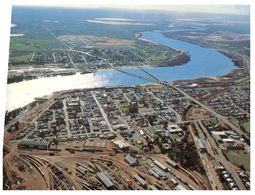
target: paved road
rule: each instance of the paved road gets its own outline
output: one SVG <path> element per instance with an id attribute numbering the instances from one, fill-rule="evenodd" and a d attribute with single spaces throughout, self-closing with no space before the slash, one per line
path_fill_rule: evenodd
<path id="1" fill-rule="evenodd" d="M 65 118 L 64 121 L 65 119 L 67 133 L 69 137 L 72 135 L 69 127 L 71 127 L 69 125 L 68 116 L 66 104 L 66 100 L 61 101 L 63 102 L 64 108 L 63 106 Z"/>

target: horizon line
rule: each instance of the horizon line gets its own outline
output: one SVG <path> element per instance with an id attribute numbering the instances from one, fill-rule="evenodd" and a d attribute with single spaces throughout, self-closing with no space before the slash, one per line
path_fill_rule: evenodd
<path id="1" fill-rule="evenodd" d="M 166 4 L 150 5 L 146 4 L 126 5 L 121 4 L 117 5 L 102 5 L 90 4 L 68 5 L 64 5 L 56 4 L 52 5 L 38 4 L 14 4 L 11 6 L 16 7 L 37 7 L 54 8 L 85 9 L 122 9 L 138 11 L 140 10 L 161 11 L 187 12 L 190 13 L 199 13 L 216 14 L 235 15 L 250 16 L 250 5 L 205 5 L 204 4 L 198 5 L 191 4 L 189 5 L 174 5 Z M 233 10 L 228 12 L 222 8 L 230 7 L 231 8 L 235 7 L 236 8 L 237 6 L 240 7 L 240 6 L 245 7 L 245 11 L 242 11 L 238 12 Z M 205 9 L 188 9 L 184 9 L 189 7 L 198 8 L 204 7 L 203 8 Z M 218 10 L 214 9 L 218 7 Z"/>

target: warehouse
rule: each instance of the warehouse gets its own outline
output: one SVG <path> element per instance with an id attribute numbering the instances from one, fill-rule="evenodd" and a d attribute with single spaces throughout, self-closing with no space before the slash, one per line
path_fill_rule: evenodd
<path id="1" fill-rule="evenodd" d="M 100 181 L 104 184 L 107 189 L 113 189 L 114 187 L 114 185 L 111 181 L 104 173 L 105 172 L 100 172 L 96 173 L 96 174 Z"/>
<path id="2" fill-rule="evenodd" d="M 178 184 L 175 188 L 175 190 L 188 190 L 188 188 L 181 184 Z"/>
<path id="3" fill-rule="evenodd" d="M 156 173 L 152 168 L 148 170 L 149 174 L 150 174 L 156 178 L 156 179 L 160 179 L 160 177 L 158 173 Z"/>
<path id="4" fill-rule="evenodd" d="M 152 161 L 156 164 L 154 165 L 156 165 L 160 168 L 165 171 L 168 171 L 168 168 L 160 162 L 157 160 Z"/>
<path id="5" fill-rule="evenodd" d="M 23 140 L 19 142 L 18 147 L 19 148 L 21 148 L 26 149 L 24 148 L 37 149 L 48 150 L 50 146 L 50 143 L 45 141 L 39 141 L 27 140 Z"/>
<path id="6" fill-rule="evenodd" d="M 150 190 L 159 190 L 153 185 L 151 185 L 147 188 Z"/>
<path id="7" fill-rule="evenodd" d="M 138 175 L 135 175 L 133 176 L 136 180 L 142 187 L 146 187 L 146 181 L 143 179 Z"/>
<path id="8" fill-rule="evenodd" d="M 131 166 L 135 166 L 138 165 L 138 161 L 137 158 L 133 157 L 129 154 L 128 153 L 125 157 L 125 161 Z"/>
<path id="9" fill-rule="evenodd" d="M 118 146 L 118 148 L 122 150 L 126 150 L 129 149 L 130 146 L 129 143 L 126 142 L 122 139 L 117 139 L 119 140 L 114 140 L 113 143 Z"/>
<path id="10" fill-rule="evenodd" d="M 234 140 L 230 138 L 225 138 L 227 139 L 222 139 L 223 142 L 232 143 L 234 143 Z"/>
<path id="11" fill-rule="evenodd" d="M 178 164 L 172 160 L 171 159 L 167 159 L 167 164 L 168 164 L 173 167 L 176 168 L 178 167 Z"/>

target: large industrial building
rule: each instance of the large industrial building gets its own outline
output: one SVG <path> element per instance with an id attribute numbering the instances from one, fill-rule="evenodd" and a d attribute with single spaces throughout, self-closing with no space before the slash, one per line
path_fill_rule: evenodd
<path id="1" fill-rule="evenodd" d="M 113 189 L 114 187 L 114 185 L 111 181 L 106 175 L 104 172 L 99 172 L 96 174 L 100 181 L 104 184 L 107 189 Z"/>
<path id="2" fill-rule="evenodd" d="M 19 142 L 18 147 L 19 148 L 24 148 L 39 149 L 46 150 L 50 148 L 50 143 L 45 141 L 39 141 L 27 140 L 23 140 Z"/>

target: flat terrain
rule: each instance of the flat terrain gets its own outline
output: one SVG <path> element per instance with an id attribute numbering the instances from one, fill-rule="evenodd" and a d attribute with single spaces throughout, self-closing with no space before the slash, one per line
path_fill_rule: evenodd
<path id="1" fill-rule="evenodd" d="M 58 36 L 57 39 L 69 43 L 74 46 L 84 45 L 88 47 L 100 47 L 117 46 L 127 46 L 134 45 L 134 42 L 130 40 L 120 39 L 116 39 L 108 37 L 98 37 L 86 35 L 61 35 L 63 36 Z"/>
<path id="2" fill-rule="evenodd" d="M 230 161 L 234 163 L 239 166 L 243 166 L 245 169 L 250 170 L 250 153 L 248 153 L 244 151 L 230 151 L 226 152 L 226 155 Z"/>

